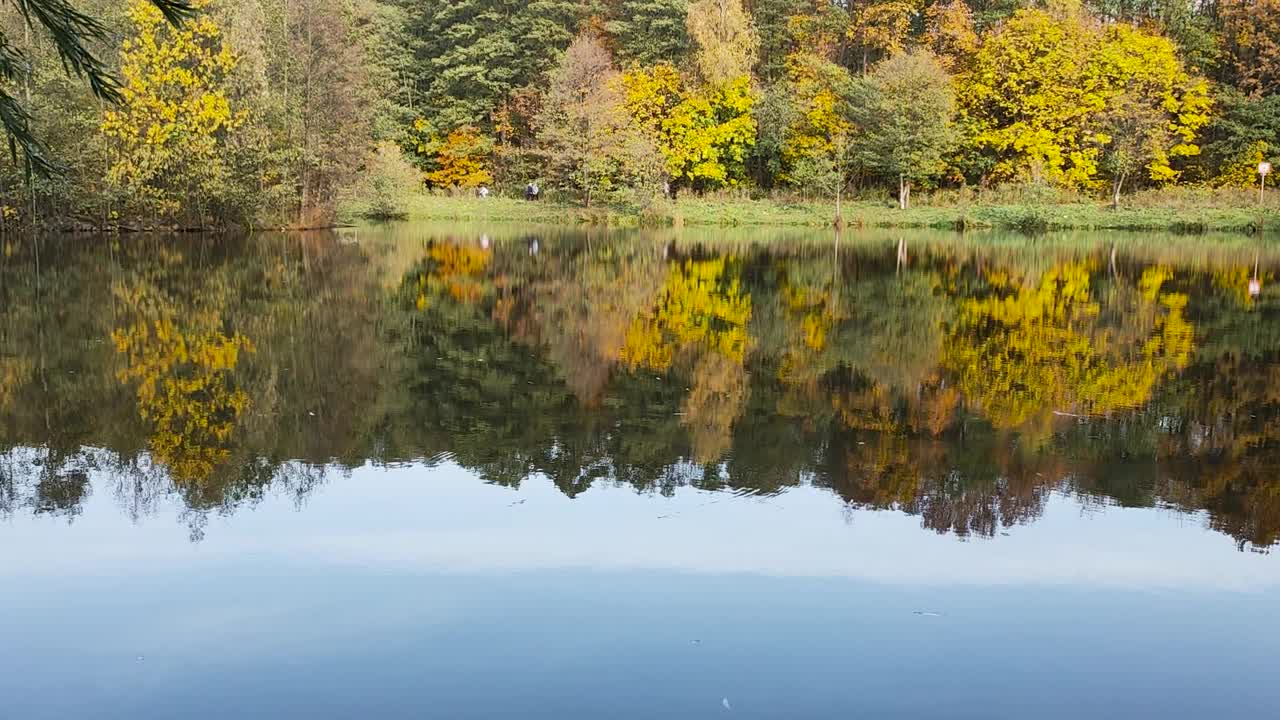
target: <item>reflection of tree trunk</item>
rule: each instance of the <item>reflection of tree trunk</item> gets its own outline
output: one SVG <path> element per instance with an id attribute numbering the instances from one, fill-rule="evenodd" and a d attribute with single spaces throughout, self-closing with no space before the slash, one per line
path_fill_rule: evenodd
<path id="1" fill-rule="evenodd" d="M 834 242 L 834 257 L 832 279 L 832 291 L 833 307 L 839 307 L 842 273 L 840 254 L 841 234 L 841 229 L 836 227 Z"/>

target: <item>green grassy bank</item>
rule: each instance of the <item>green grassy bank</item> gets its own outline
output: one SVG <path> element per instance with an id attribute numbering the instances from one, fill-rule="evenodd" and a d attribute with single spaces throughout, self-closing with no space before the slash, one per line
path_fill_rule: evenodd
<path id="1" fill-rule="evenodd" d="M 959 202 L 943 200 L 903 211 L 884 203 L 863 200 L 843 203 L 842 215 L 847 226 L 857 227 L 961 229 L 1013 229 L 1031 232 L 1054 230 L 1142 230 L 1191 233 L 1212 232 L 1270 233 L 1280 229 L 1280 203 L 1269 198 L 1266 207 L 1230 202 L 1243 196 L 1197 198 L 1184 194 L 1161 206 L 1159 197 L 1138 197 L 1135 203 L 1115 209 L 1101 202 L 1078 200 L 1070 202 Z M 675 202 L 660 202 L 641 210 L 615 206 L 587 207 L 544 200 L 535 202 L 503 197 L 480 198 L 414 194 L 400 199 L 398 210 L 407 220 L 510 221 L 557 224 L 585 224 L 609 226 L 735 226 L 816 227 L 831 226 L 836 215 L 834 203 L 820 202 L 687 197 Z M 362 206 L 355 202 L 344 209 L 344 220 L 354 220 L 362 215 Z"/>

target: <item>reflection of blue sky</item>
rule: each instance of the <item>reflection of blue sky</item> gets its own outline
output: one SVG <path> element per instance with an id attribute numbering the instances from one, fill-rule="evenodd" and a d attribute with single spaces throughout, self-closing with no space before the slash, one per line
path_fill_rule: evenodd
<path id="1" fill-rule="evenodd" d="M 1280 700 L 1272 666 L 1280 651 L 1280 626 L 1274 618 L 1280 558 L 1237 552 L 1229 537 L 1203 529 L 1203 519 L 1161 511 L 1108 508 L 1085 513 L 1069 498 L 1054 498 L 1042 519 L 997 538 L 964 542 L 919 528 L 919 519 L 894 513 L 845 513 L 829 491 L 805 488 L 764 500 L 682 490 L 670 499 L 601 486 L 571 501 L 541 479 L 518 492 L 483 484 L 458 467 L 359 469 L 347 478 L 335 475 L 298 510 L 285 496 L 210 522 L 203 543 L 189 544 L 186 527 L 164 512 L 132 526 L 101 483 L 77 521 L 19 516 L 0 525 L 0 718 L 216 718 L 695 718 L 729 716 L 720 702 L 729 697 L 735 716 L 781 718 L 864 717 L 950 718 L 1267 716 Z"/>
<path id="2" fill-rule="evenodd" d="M 260 558 L 284 563 L 341 568 L 350 565 L 394 571 L 506 572 L 556 569 L 669 570 L 702 574 L 751 573 L 775 576 L 844 577 L 880 582 L 937 585 L 1049 584 L 1225 590 L 1268 590 L 1280 583 L 1280 557 L 1238 552 L 1229 537 L 1206 529 L 1204 517 L 1159 509 L 1085 508 L 1072 498 L 1053 496 L 1042 518 L 1000 537 L 963 541 L 921 528 L 919 518 L 893 512 L 845 511 L 837 497 L 824 489 L 798 488 L 774 497 L 745 497 L 680 489 L 673 498 L 637 494 L 630 489 L 599 486 L 571 500 L 542 478 L 530 479 L 519 492 L 483 483 L 458 466 L 438 467 L 360 468 L 344 478 L 337 473 L 298 510 L 290 498 L 272 497 L 257 507 L 210 519 L 204 542 L 186 543 L 187 529 L 165 512 L 132 525 L 114 506 L 100 479 L 83 515 L 68 526 L 65 520 L 24 516 L 13 519 L 3 531 L 12 543 L 29 551 L 0 557 L 0 576 L 78 572 L 131 572 Z"/>

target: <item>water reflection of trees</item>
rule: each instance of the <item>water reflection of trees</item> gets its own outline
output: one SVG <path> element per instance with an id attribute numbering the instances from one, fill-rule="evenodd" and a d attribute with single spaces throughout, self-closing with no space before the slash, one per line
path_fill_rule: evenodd
<path id="1" fill-rule="evenodd" d="M 1267 548 L 1280 540 L 1280 368 L 1280 305 L 1269 281 L 1256 299 L 1246 289 L 1253 268 L 1223 263 L 1182 266 L 1170 259 L 1073 251 L 1055 256 L 923 247 L 902 264 L 892 244 L 677 251 L 646 237 L 561 233 L 482 244 L 471 236 L 389 246 L 340 243 L 331 237 L 49 243 L 36 274 L 34 248 L 21 246 L 0 267 L 0 511 L 75 516 L 90 495 L 102 492 L 135 518 L 177 502 L 198 537 L 207 513 L 230 511 L 282 493 L 300 503 L 331 474 L 369 463 L 456 461 L 491 483 L 513 486 L 541 474 L 571 497 L 606 482 L 664 494 L 683 487 L 770 494 L 805 483 L 828 489 L 850 507 L 907 512 L 932 531 L 984 537 L 1038 518 L 1052 492 L 1071 493 L 1085 502 L 1206 512 L 1207 524 L 1246 547 Z"/>

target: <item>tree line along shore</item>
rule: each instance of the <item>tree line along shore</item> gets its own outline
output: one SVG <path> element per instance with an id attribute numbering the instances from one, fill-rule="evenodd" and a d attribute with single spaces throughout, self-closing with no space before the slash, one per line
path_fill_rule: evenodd
<path id="1" fill-rule="evenodd" d="M 889 226 L 1263 230 L 1277 211 L 1260 171 L 1280 162 L 1280 0 L 527 0 L 461 0 L 445 3 L 368 0 L 31 0 L 0 6 L 0 70 L 0 108 L 9 152 L 0 153 L 0 230 L 36 225 L 56 229 L 192 229 L 326 226 L 354 218 L 482 216 L 620 223 L 765 224 L 860 224 Z M 534 185 L 548 202 L 516 206 L 509 201 Z M 493 202 L 472 208 L 476 194 Z"/>

